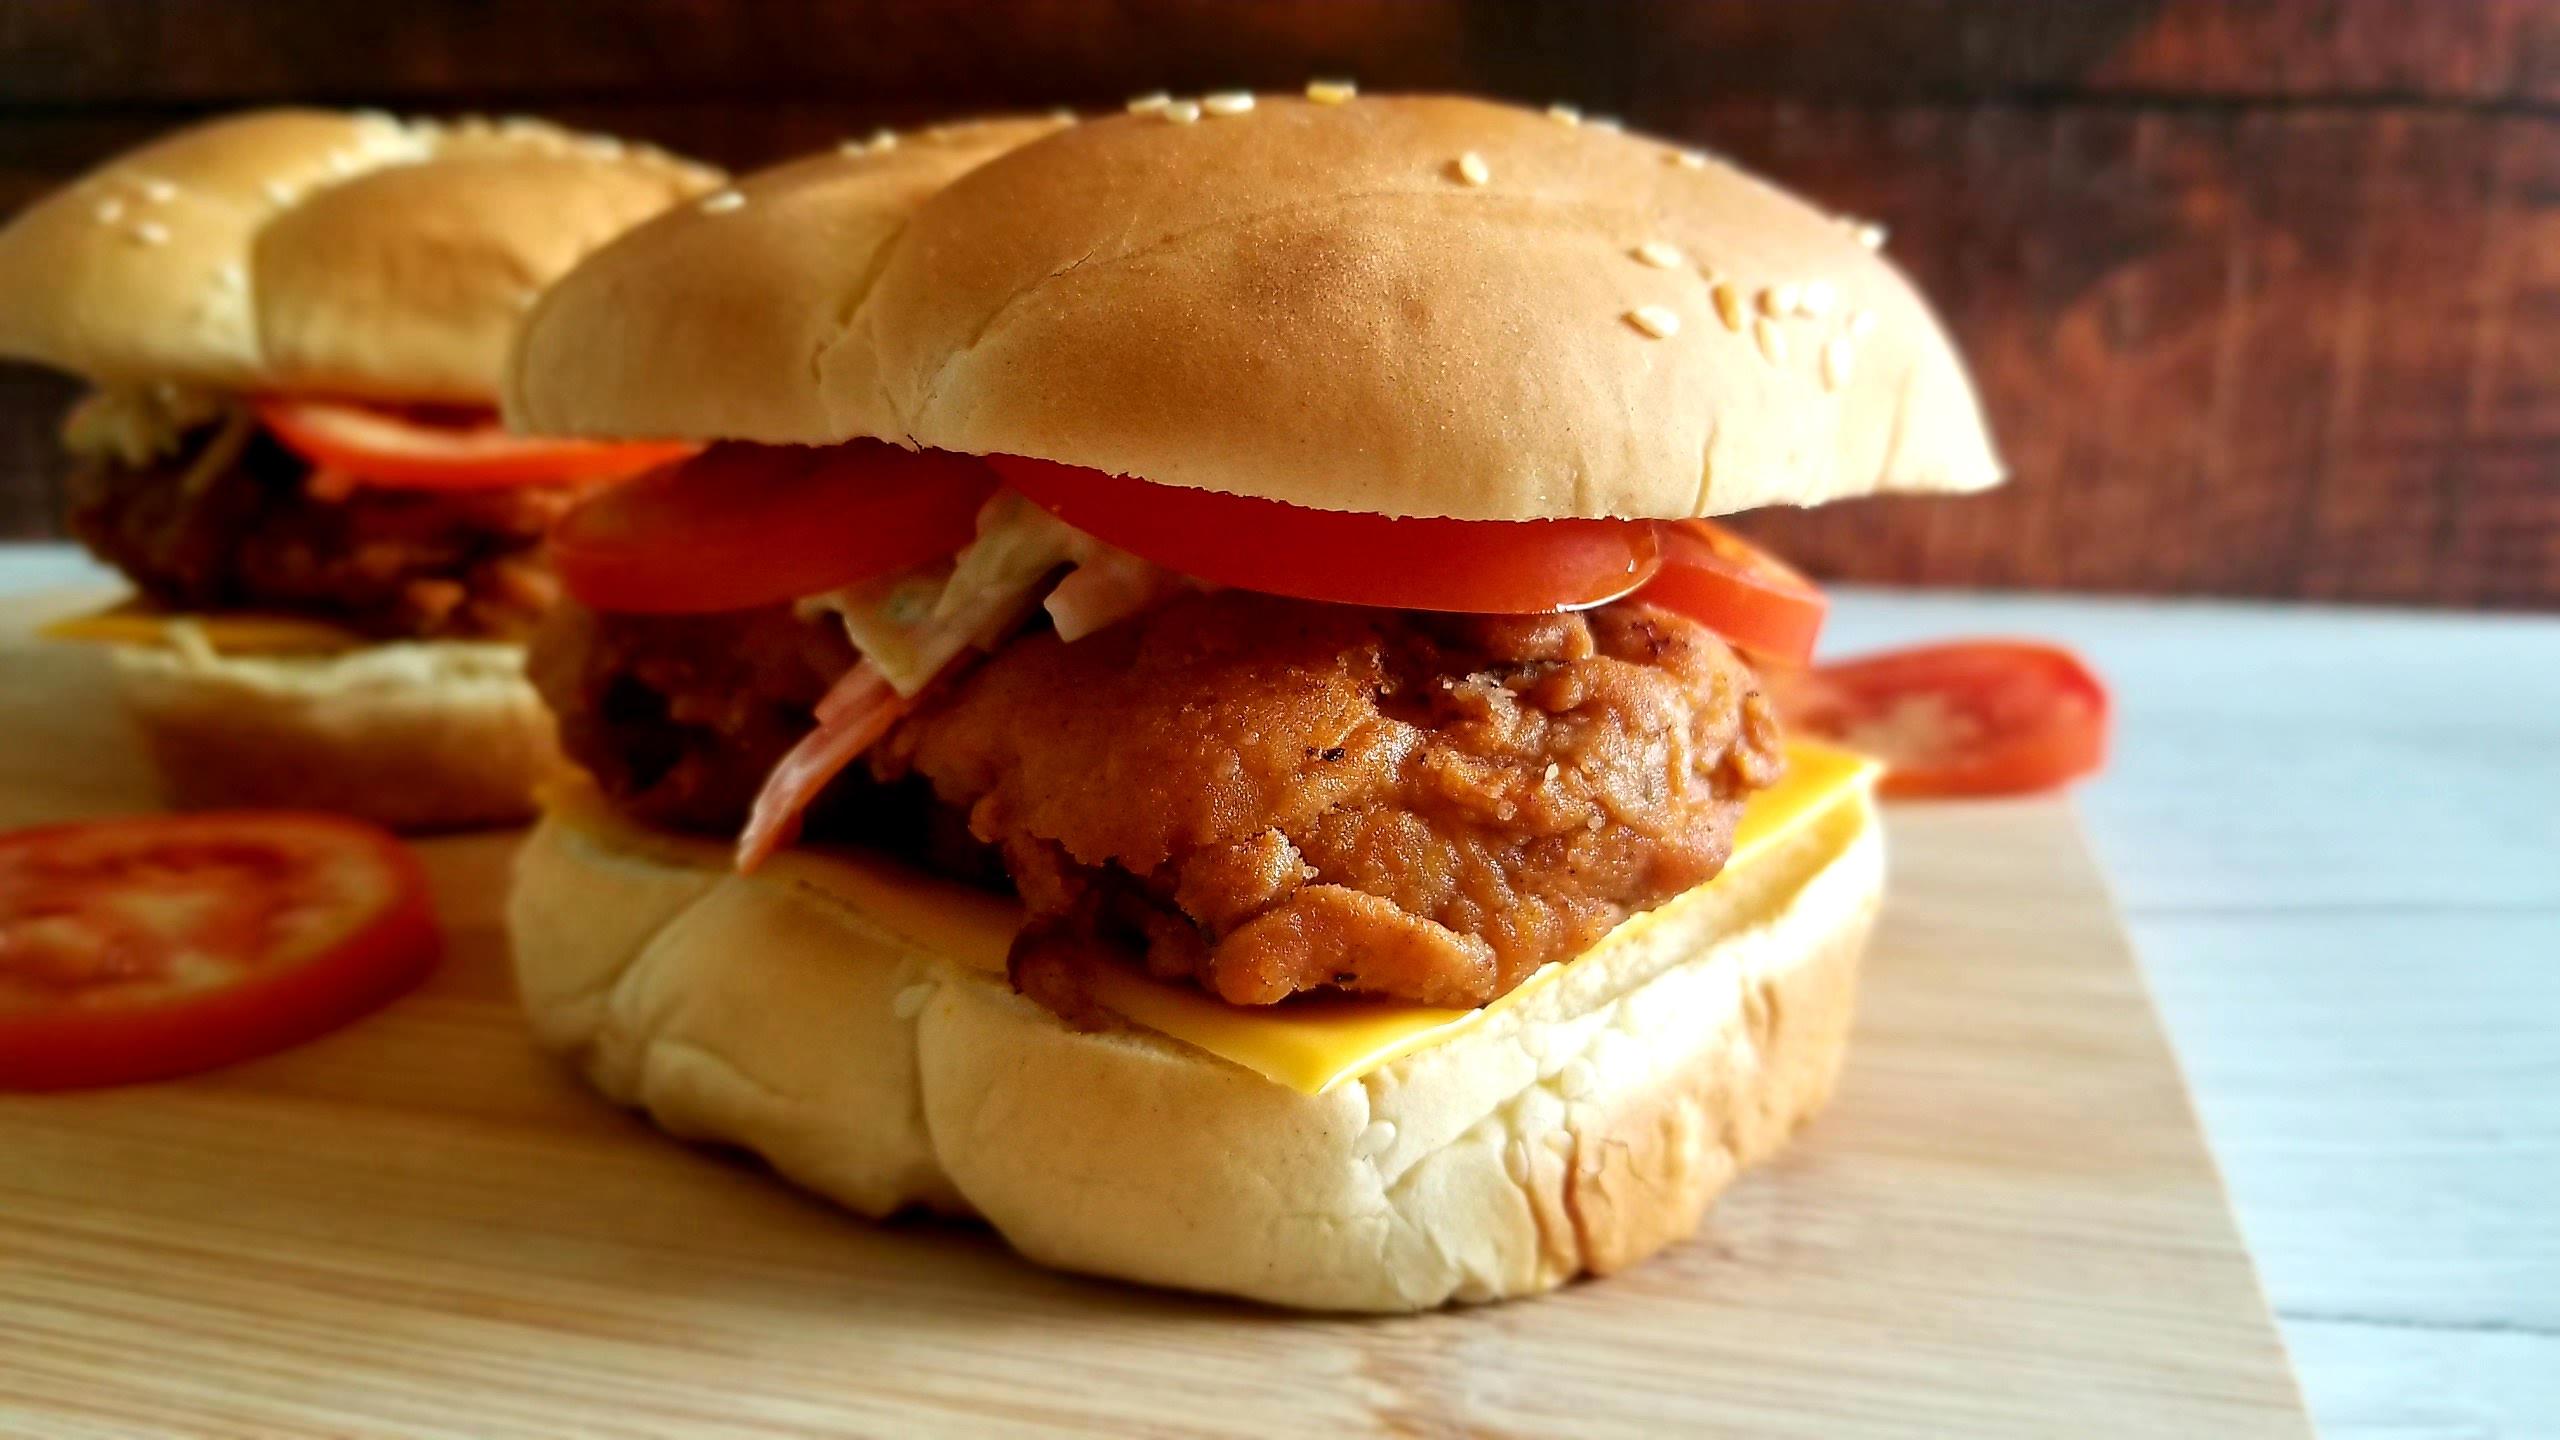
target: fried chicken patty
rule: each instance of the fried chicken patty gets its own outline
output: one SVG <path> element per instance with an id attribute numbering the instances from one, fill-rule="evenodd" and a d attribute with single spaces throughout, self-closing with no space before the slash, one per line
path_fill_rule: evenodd
<path id="1" fill-rule="evenodd" d="M 813 728 L 815 703 L 859 657 L 833 617 L 802 618 L 788 604 L 709 614 L 649 615 L 599 612 L 564 597 L 534 636 L 527 663 L 530 677 L 558 721 L 562 750 L 588 770 L 620 810 L 651 824 L 694 833 L 735 836 L 765 778 L 790 747 Z M 858 767 L 829 787 L 804 817 L 804 839 L 875 845 L 953 878 L 1001 888 L 1005 878 L 994 850 L 973 840 L 960 810 L 937 803 L 924 782 L 879 786 Z"/>
<path id="2" fill-rule="evenodd" d="M 453 491 L 358 488 L 338 499 L 312 495 L 309 464 L 242 417 L 197 429 L 177 455 L 147 466 L 95 463 L 74 476 L 70 517 L 72 530 L 98 557 L 122 571 L 148 598 L 172 608 L 195 610 L 279 610 L 321 617 L 381 638 L 524 638 L 557 595 L 557 586 L 539 554 L 543 532 L 582 492 L 574 486 L 524 485 Z"/>
<path id="3" fill-rule="evenodd" d="M 1499 997 L 1545 962 L 1579 954 L 1619 921 L 1710 879 L 1724 864 L 1744 796 L 1776 778 L 1779 735 L 1751 674 L 1713 634 L 1680 616 L 1629 602 L 1568 616 L 1490 617 L 1365 610 L 1229 592 L 1189 597 L 1070 645 L 1045 632 L 1021 636 L 918 708 L 810 809 L 805 837 L 867 840 L 969 880 L 1009 877 L 1031 915 L 1012 955 L 1016 985 L 1075 1022 L 1099 1021 L 1085 984 L 1093 966 L 1142 960 L 1159 977 L 1192 979 L 1234 1003 L 1267 1004 L 1309 990 L 1353 990 L 1463 1007 Z M 628 813 L 676 828 L 735 834 L 772 764 L 813 726 L 813 705 L 856 658 L 837 624 L 780 606 L 696 617 L 600 614 L 566 601 L 534 641 L 532 675 L 560 720 L 563 745 Z"/>
<path id="4" fill-rule="evenodd" d="M 999 848 L 1031 916 L 1012 953 L 1016 985 L 1073 1019 L 1092 1017 L 1080 979 L 1090 965 L 1136 949 L 1158 977 L 1190 977 L 1231 1003 L 1265 1005 L 1308 990 L 1346 989 L 1450 1006 L 1477 1006 L 1507 992 L 1543 964 L 1582 952 L 1624 918 L 1705 882 L 1723 866 L 1746 793 L 1773 781 L 1781 764 L 1776 724 L 1749 671 L 1703 626 L 1647 605 L 1623 603 L 1572 616 L 1494 617 L 1365 610 L 1227 592 L 1189 597 L 1070 645 L 1045 632 L 1016 640 L 902 723 L 871 755 L 876 776 L 924 775 L 945 802 L 966 807 L 972 833 Z"/>

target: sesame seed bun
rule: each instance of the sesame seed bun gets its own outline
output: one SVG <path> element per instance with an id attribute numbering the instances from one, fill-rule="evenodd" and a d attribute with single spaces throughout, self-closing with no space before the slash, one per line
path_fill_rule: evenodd
<path id="1" fill-rule="evenodd" d="M 529 121 L 404 124 L 384 115 L 282 110 L 247 113 L 189 128 L 121 156 L 24 210 L 0 231 L 0 354 L 51 364 L 109 385 L 167 381 L 225 389 L 290 389 L 400 400 L 491 402 L 511 334 L 541 286 L 629 225 L 718 183 L 718 173 L 656 152 Z"/>
<path id="2" fill-rule="evenodd" d="M 1398 96 L 1328 103 L 1267 97 L 1240 113 L 1152 110 L 1079 124 L 960 170 L 899 229 L 866 221 L 859 252 L 822 267 L 799 258 L 833 216 L 876 216 L 878 193 L 853 185 L 796 190 L 797 209 L 758 221 L 764 179 L 740 187 L 749 203 L 724 213 L 671 215 L 608 246 L 547 298 L 527 324 L 505 398 L 512 423 L 543 432 L 833 442 L 864 435 L 960 452 L 1024 454 L 1179 485 L 1343 510 L 1488 519 L 1688 516 L 1889 491 L 1974 490 L 2002 477 L 1965 369 L 1927 305 L 1854 226 L 1720 162 L 1658 142 L 1473 99 Z M 632 344 L 660 334 L 689 337 L 687 346 Z"/>
<path id="3" fill-rule="evenodd" d="M 1883 882 L 1880 824 L 1862 799 L 1792 837 L 1744 874 L 1691 891 L 1585 953 L 1558 982 L 1467 1032 L 1312 1096 L 1146 1028 L 1079 1033 L 941 940 L 1001 901 L 942 881 L 804 850 L 751 877 L 727 870 L 725 853 L 561 808 L 519 850 L 507 918 L 519 992 L 543 1043 L 570 1056 L 601 1091 L 680 1136 L 753 1148 L 789 1178 L 874 1217 L 912 1208 L 982 1217 L 1029 1259 L 1060 1268 L 1317 1310 L 1393 1312 L 1524 1295 L 1627 1267 L 1687 1235 L 1734 1175 L 1776 1151 L 1829 1100 L 1846 1050 L 1860 956 Z"/>
<path id="4" fill-rule="evenodd" d="M 1008 151 L 1062 129 L 1059 119 L 966 122 L 913 133 L 885 145 L 868 141 L 759 173 L 708 201 L 671 211 L 604 257 L 565 276 L 526 323 L 514 372 L 563 404 L 519 410 L 514 423 L 537 425 L 559 412 L 565 433 L 641 433 L 781 442 L 828 442 L 850 436 L 833 429 L 811 362 L 836 342 L 888 248 L 923 204 L 955 179 Z"/>

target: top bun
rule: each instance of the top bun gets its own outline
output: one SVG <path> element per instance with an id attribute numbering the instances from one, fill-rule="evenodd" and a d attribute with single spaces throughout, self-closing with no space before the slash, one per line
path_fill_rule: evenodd
<path id="1" fill-rule="evenodd" d="M 511 424 L 544 432 L 830 443 L 863 435 L 954 451 L 1034 456 L 1170 484 L 1342 510 L 1484 519 L 1681 517 L 1879 492 L 1980 489 L 2002 477 L 1965 369 L 1925 302 L 1852 226 L 1719 161 L 1655 141 L 1472 99 L 1398 96 L 1329 104 L 1266 97 L 1241 113 L 1137 113 L 1081 124 L 1000 155 L 941 165 L 939 194 L 800 183 L 791 210 L 758 218 L 757 197 L 797 169 L 742 186 L 751 203 L 724 215 L 666 217 L 605 248 L 528 320 L 505 398 Z M 831 227 L 863 233 L 859 252 L 809 264 Z"/>
<path id="2" fill-rule="evenodd" d="M 168 381 L 209 387 L 321 391 L 389 400 L 492 402 L 511 333 L 541 286 L 630 225 L 719 182 L 718 172 L 642 147 L 529 121 L 404 124 L 384 114 L 278 110 L 247 113 L 189 128 L 122 156 L 24 210 L 0 232 L 0 353 L 71 369 L 105 385 Z"/>
<path id="3" fill-rule="evenodd" d="M 812 362 L 837 341 L 890 244 L 924 203 L 959 177 L 1007 151 L 1063 128 L 1062 119 L 966 122 L 862 143 L 759 173 L 705 204 L 672 211 L 561 279 L 522 327 L 510 398 L 510 422 L 538 433 L 600 433 L 825 443 L 872 432 L 834 429 Z M 541 428 L 555 414 L 574 428 Z"/>

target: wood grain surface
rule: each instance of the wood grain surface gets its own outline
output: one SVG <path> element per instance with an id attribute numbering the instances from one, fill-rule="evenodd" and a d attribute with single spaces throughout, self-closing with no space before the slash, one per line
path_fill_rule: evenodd
<path id="1" fill-rule="evenodd" d="M 2540 608 L 2560 601 L 2560 246 L 2560 0 L 1624 0 L 1282 0 L 1023 0 L 958 7 L 823 0 L 584 0 L 506 7 L 448 0 L 384 8 L 311 0 L 22 0 L 0 9 L 0 212 L 175 122 L 227 107 L 288 101 L 542 112 L 751 167 L 882 125 L 995 109 L 1111 107 L 1138 90 L 1298 86 L 1311 74 L 1354 74 L 1372 89 L 1472 89 L 1536 103 L 1562 99 L 1717 147 L 1832 206 L 1888 222 L 1894 256 L 1936 298 L 1971 355 L 2017 479 L 2002 495 L 1958 502 L 1900 501 L 1756 518 L 1751 526 L 1824 577 L 2153 593 L 2211 593 Z M 68 384 L 10 369 L 0 379 L 0 535 L 58 534 L 64 464 L 50 437 Z"/>
<path id="2" fill-rule="evenodd" d="M 2306 1421 L 2179 1081 L 2067 807 L 2039 802 L 1893 810 L 1894 880 L 1843 1095 L 1793 1150 L 1731 1191 L 1696 1239 L 1625 1275 L 1529 1302 L 1384 1321 L 1299 1317 L 1042 1273 L 972 1228 L 851 1221 L 730 1158 L 676 1146 L 602 1105 L 529 1045 L 511 1009 L 496 908 L 511 835 L 427 843 L 452 957 L 422 992 L 303 1050 L 176 1085 L 0 1102 L 0 1434 L 233 1436 L 436 1435 L 1205 1434 L 2308 1435 Z M 151 788 L 89 651 L 0 638 L 0 824 L 147 806 Z"/>

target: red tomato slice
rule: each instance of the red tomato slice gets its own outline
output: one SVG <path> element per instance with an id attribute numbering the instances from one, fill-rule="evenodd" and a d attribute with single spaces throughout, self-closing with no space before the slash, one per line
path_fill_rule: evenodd
<path id="1" fill-rule="evenodd" d="M 1000 483 L 994 472 L 974 457 L 938 451 L 913 452 L 868 439 L 829 447 L 768 446 L 723 441 L 688 461 L 597 494 L 564 516 L 550 534 L 551 557 L 569 593 L 599 609 L 649 613 L 692 613 L 753 607 L 808 596 L 959 551 L 975 537 L 975 514 Z"/>
<path id="2" fill-rule="evenodd" d="M 2051 788 L 2097 771 L 2105 760 L 2110 702 L 2103 684 L 2076 656 L 2058 647 L 2030 641 L 1975 640 L 1893 651 L 1767 677 L 1787 726 L 1875 755 L 1887 764 L 1884 793 L 1905 796 L 1982 796 L 2021 793 Z"/>
<path id="3" fill-rule="evenodd" d="M 0 1090 L 103 1086 L 175 1077 L 269 1053 L 337 1028 L 407 990 L 433 968 L 441 950 L 422 868 L 388 831 L 341 817 L 285 812 L 211 812 L 49 826 L 0 835 Z"/>
<path id="4" fill-rule="evenodd" d="M 319 467 L 389 488 L 464 489 L 543 483 L 600 482 L 627 478 L 682 458 L 700 448 L 687 442 L 606 442 L 521 436 L 507 431 L 491 417 L 465 424 L 441 424 L 383 409 L 320 399 L 265 397 L 255 403 L 262 422 L 285 445 Z"/>
<path id="5" fill-rule="evenodd" d="M 1640 598 L 1691 617 L 1741 647 L 1764 656 L 1799 663 L 1810 658 L 1827 612 L 1827 599 L 1805 577 L 1727 529 L 1701 518 L 1665 523 L 1663 570 L 1640 592 Z"/>
<path id="6" fill-rule="evenodd" d="M 1073 526 L 1169 569 L 1235 588 L 1321 601 L 1394 608 L 1489 613 L 1543 613 L 1588 607 L 1627 595 L 1652 576 L 1661 558 L 1654 524 L 1608 520 L 1472 521 L 1323 511 L 1262 499 L 1161 485 L 1037 459 L 993 455 L 986 461 L 1014 487 Z"/>

